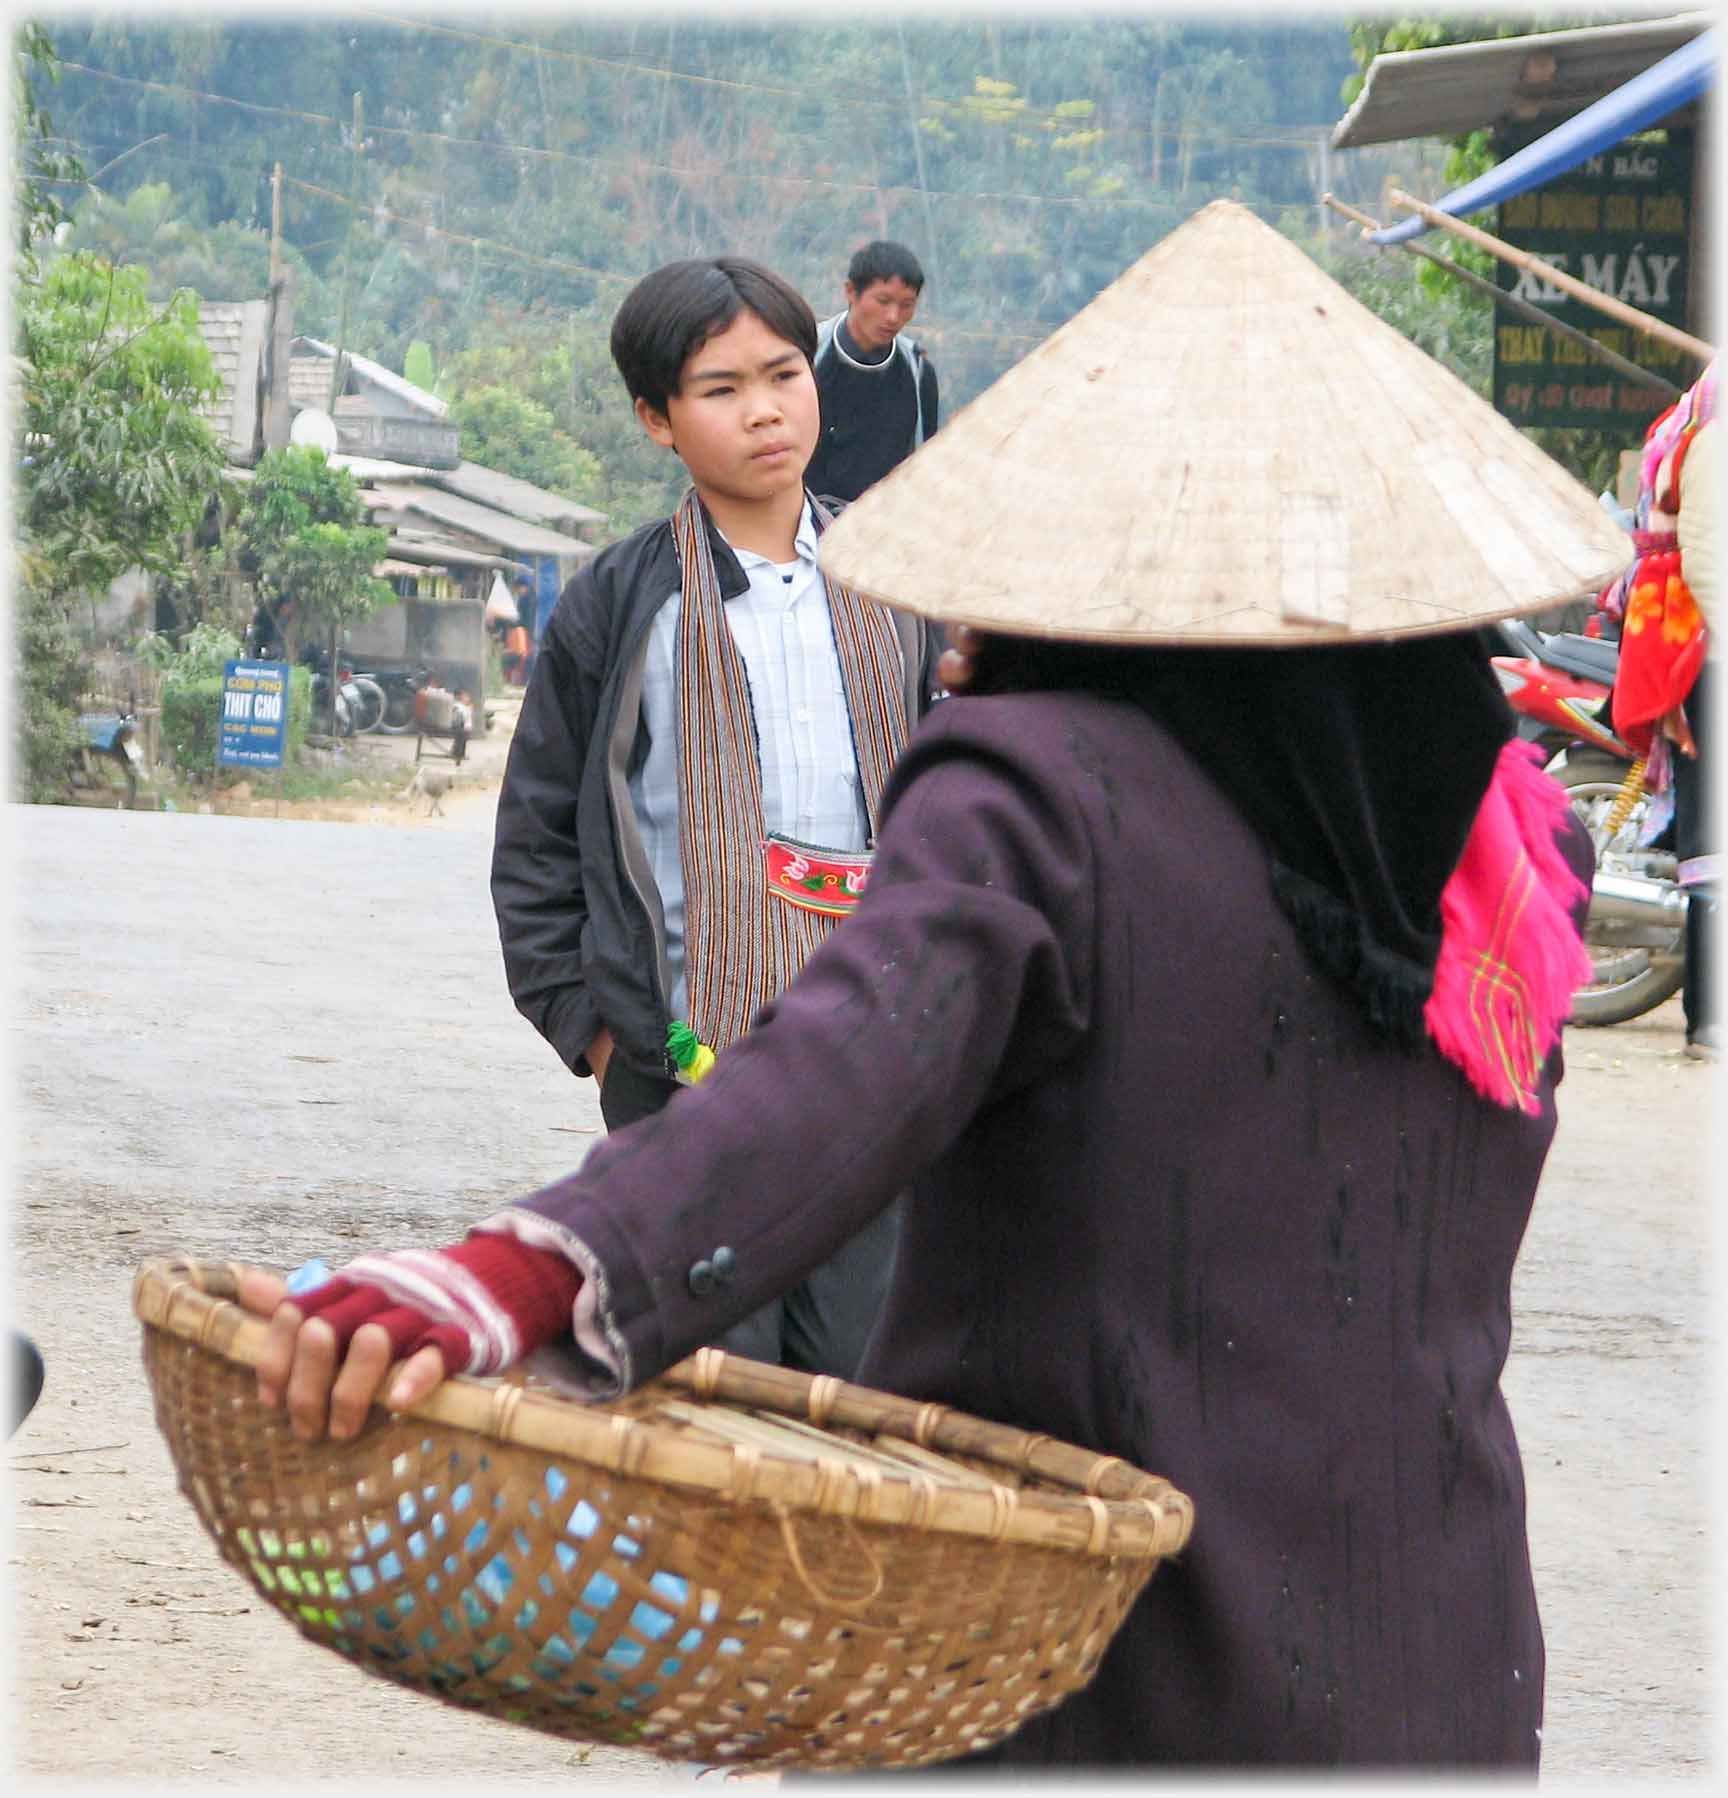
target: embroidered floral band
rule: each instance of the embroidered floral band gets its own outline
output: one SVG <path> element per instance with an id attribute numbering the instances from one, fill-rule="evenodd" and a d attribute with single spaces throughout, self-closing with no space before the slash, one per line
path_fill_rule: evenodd
<path id="1" fill-rule="evenodd" d="M 856 906 L 866 884 L 872 857 L 871 852 L 830 852 L 771 834 L 763 844 L 768 891 L 795 907 L 837 917 L 849 914 Z"/>

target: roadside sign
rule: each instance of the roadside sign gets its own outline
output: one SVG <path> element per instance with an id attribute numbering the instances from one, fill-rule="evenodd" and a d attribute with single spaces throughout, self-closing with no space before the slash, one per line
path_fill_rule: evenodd
<path id="1" fill-rule="evenodd" d="M 285 750 L 290 670 L 288 663 L 233 660 L 226 662 L 219 720 L 218 763 L 258 768 L 282 766 Z"/>
<path id="2" fill-rule="evenodd" d="M 1675 128 L 1663 140 L 1630 140 L 1589 159 L 1566 174 L 1500 205 L 1499 235 L 1591 286 L 1677 326 L 1686 327 L 1691 219 L 1692 133 Z M 1619 428 L 1635 439 L 1670 402 L 1658 389 L 1626 380 L 1575 344 L 1502 312 L 1495 319 L 1494 405 L 1516 425 Z M 1694 364 L 1678 347 L 1645 338 L 1529 272 L 1500 263 L 1499 284 L 1680 387 L 1688 384 Z"/>

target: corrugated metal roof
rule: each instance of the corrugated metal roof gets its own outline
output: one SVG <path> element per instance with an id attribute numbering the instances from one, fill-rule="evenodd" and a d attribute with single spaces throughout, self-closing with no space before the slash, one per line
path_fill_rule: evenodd
<path id="1" fill-rule="evenodd" d="M 1482 127 L 1553 126 L 1613 91 L 1714 24 L 1713 13 L 1693 12 L 1664 18 L 1384 54 L 1374 59 L 1362 92 L 1332 133 L 1333 146 L 1347 148 L 1432 136 L 1456 136 Z"/>
<path id="2" fill-rule="evenodd" d="M 421 465 L 337 452 L 328 458 L 331 466 L 346 469 L 356 481 L 398 481 L 425 482 L 433 471 Z"/>
<path id="3" fill-rule="evenodd" d="M 389 536 L 387 546 L 392 555 L 421 566 L 446 565 L 453 567 L 488 567 L 509 572 L 531 573 L 530 566 L 507 557 L 493 555 L 426 534 L 400 530 Z"/>
<path id="4" fill-rule="evenodd" d="M 389 391 L 432 418 L 442 420 L 449 410 L 446 403 L 375 361 L 350 351 L 345 351 L 351 370 Z M 336 354 L 334 347 L 304 334 L 294 338 L 295 348 L 303 346 L 326 364 L 326 381 L 328 381 L 328 363 Z"/>
<path id="5" fill-rule="evenodd" d="M 408 482 L 392 482 L 376 491 L 379 502 L 384 507 L 414 512 L 520 554 L 585 559 L 595 553 L 592 547 L 572 538 L 439 489 Z"/>
<path id="6" fill-rule="evenodd" d="M 441 470 L 429 478 L 434 485 L 460 496 L 556 528 L 556 521 L 563 520 L 602 529 L 610 522 L 606 514 L 514 476 L 463 460 L 454 470 Z"/>

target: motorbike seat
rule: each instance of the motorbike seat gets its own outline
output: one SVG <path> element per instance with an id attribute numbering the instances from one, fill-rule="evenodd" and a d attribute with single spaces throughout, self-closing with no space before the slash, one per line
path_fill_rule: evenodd
<path id="1" fill-rule="evenodd" d="M 1541 660 L 1564 673 L 1612 686 L 1617 670 L 1619 648 L 1616 644 L 1571 633 L 1558 633 L 1545 637 L 1541 652 Z"/>
<path id="2" fill-rule="evenodd" d="M 97 751 L 111 753 L 115 751 L 129 721 L 117 714 L 81 714 L 79 719 L 87 746 Z"/>

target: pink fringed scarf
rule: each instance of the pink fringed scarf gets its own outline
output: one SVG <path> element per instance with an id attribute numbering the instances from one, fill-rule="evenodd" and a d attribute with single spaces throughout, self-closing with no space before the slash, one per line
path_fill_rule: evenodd
<path id="1" fill-rule="evenodd" d="M 1461 857 L 1441 895 L 1442 943 L 1424 1018 L 1438 1051 L 1463 1070 L 1475 1091 L 1496 1104 L 1537 1113 L 1539 1074 L 1570 1010 L 1573 993 L 1590 978 L 1591 963 L 1572 918 L 1572 909 L 1586 892 L 1555 841 L 1569 805 L 1563 787 L 1541 771 L 1541 753 L 1534 745 L 1516 740 L 1504 745 Z"/>

